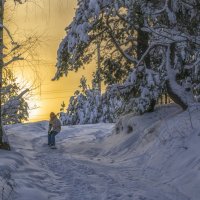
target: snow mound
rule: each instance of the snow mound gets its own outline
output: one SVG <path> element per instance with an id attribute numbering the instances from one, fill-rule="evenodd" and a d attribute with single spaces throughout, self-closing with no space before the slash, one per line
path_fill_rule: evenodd
<path id="1" fill-rule="evenodd" d="M 182 123 L 181 119 L 177 119 L 177 115 L 183 111 L 180 108 L 173 104 L 171 105 L 167 105 L 156 108 L 154 112 L 150 113 L 147 113 L 143 115 L 136 115 L 132 113 L 124 116 L 119 119 L 114 128 L 112 136 L 107 140 L 108 146 L 108 150 L 107 154 L 113 155 L 117 155 L 119 158 L 119 154 L 128 154 L 132 151 L 137 150 L 137 152 L 140 147 L 144 148 L 148 148 L 149 145 L 157 140 L 162 140 L 161 136 L 162 137 L 166 137 L 170 134 L 172 127 L 178 125 L 176 119 L 181 125 Z M 162 131 L 166 131 L 165 133 Z"/>

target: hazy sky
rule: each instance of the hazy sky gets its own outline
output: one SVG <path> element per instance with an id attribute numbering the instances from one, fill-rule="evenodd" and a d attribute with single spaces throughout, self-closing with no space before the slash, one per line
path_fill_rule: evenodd
<path id="1" fill-rule="evenodd" d="M 77 73 L 71 72 L 67 78 L 62 78 L 61 80 L 53 82 L 51 80 L 56 70 L 55 66 L 56 60 L 56 55 L 59 44 L 65 33 L 64 29 L 71 21 L 75 12 L 76 0 L 34 0 L 33 3 L 27 3 L 14 7 L 10 4 L 12 0 L 8 0 L 7 5 L 9 7 L 6 12 L 6 19 L 10 19 L 8 24 L 16 39 L 17 40 L 29 35 L 34 34 L 39 35 L 41 40 L 40 45 L 35 51 L 36 56 L 28 62 L 24 62 L 14 66 L 13 69 L 18 79 L 26 87 L 30 87 L 35 80 L 37 84 L 41 82 L 41 86 L 38 89 L 34 90 L 32 97 L 30 98 L 31 106 L 37 105 L 38 108 L 31 111 L 30 114 L 30 121 L 34 121 L 48 119 L 50 111 L 58 112 L 63 100 L 67 104 L 70 97 L 78 87 L 81 76 L 85 75 L 90 82 L 91 78 L 92 72 L 94 70 L 95 64 L 90 65 L 86 70 L 81 70 Z"/>

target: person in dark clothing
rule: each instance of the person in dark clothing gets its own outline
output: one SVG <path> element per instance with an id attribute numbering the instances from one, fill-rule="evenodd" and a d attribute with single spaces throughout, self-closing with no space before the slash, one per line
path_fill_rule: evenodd
<path id="1" fill-rule="evenodd" d="M 55 137 L 61 130 L 61 123 L 59 119 L 57 117 L 54 112 L 51 112 L 50 115 L 49 127 L 48 132 L 48 145 L 52 147 L 53 148 L 55 148 Z"/>

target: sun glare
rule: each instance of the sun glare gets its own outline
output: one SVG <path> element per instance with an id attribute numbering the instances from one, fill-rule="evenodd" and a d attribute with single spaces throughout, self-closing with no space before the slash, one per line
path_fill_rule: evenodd
<path id="1" fill-rule="evenodd" d="M 29 112 L 29 118 L 30 118 L 29 122 L 39 121 L 38 120 L 38 115 L 40 114 L 39 109 L 40 108 L 33 108 L 35 109 L 31 109 Z"/>

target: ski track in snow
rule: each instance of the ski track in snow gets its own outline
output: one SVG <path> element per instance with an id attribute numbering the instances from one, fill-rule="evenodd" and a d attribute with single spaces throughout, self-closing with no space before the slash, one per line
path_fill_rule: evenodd
<path id="1" fill-rule="evenodd" d="M 182 113 L 179 109 L 171 107 L 171 111 L 169 108 L 155 112 L 153 116 L 149 114 L 142 117 L 132 117 L 128 116 L 121 120 L 125 128 L 129 124 L 136 127 L 133 133 L 127 134 L 123 133 L 125 129 L 119 134 L 112 134 L 114 124 L 104 124 L 63 127 L 62 132 L 56 137 L 57 145 L 57 150 L 50 149 L 47 145 L 47 122 L 40 122 L 27 124 L 7 126 L 9 140 L 12 145 L 14 161 L 19 164 L 12 164 L 12 177 L 16 183 L 16 189 L 15 200 L 120 200 L 199 200 L 200 194 L 198 188 L 199 184 L 200 154 L 195 150 L 199 148 L 200 136 L 193 134 L 193 138 L 188 139 L 186 135 L 191 135 L 188 132 L 189 122 L 187 113 Z M 199 119 L 200 115 L 196 112 L 194 124 L 198 129 Z M 185 126 L 175 134 L 177 127 L 180 127 L 179 122 Z M 179 114 L 178 118 L 172 118 Z"/>

